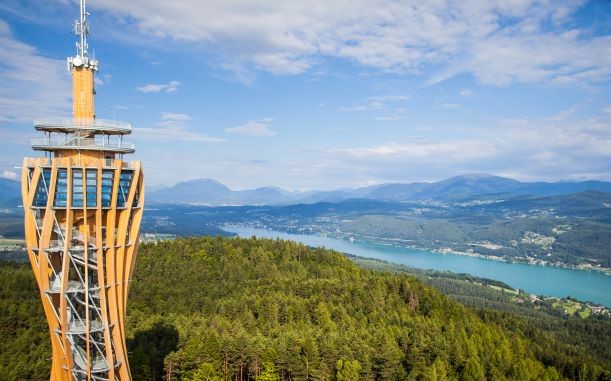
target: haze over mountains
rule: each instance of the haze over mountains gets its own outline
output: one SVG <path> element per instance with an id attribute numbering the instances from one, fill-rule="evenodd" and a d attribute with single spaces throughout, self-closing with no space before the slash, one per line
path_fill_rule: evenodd
<path id="1" fill-rule="evenodd" d="M 12 208 L 21 205 L 21 186 L 19 182 L 10 179 L 0 178 L 0 208 Z"/>
<path id="2" fill-rule="evenodd" d="M 478 174 L 471 174 L 453 177 L 439 182 L 425 183 L 384 184 L 375 186 L 352 189 L 343 189 L 331 191 L 321 191 L 293 192 L 274 187 L 265 187 L 249 190 L 235 191 L 214 180 L 203 179 L 180 182 L 174 186 L 147 193 L 147 201 L 153 203 L 179 203 L 209 205 L 276 205 L 302 203 L 308 204 L 320 202 L 338 202 L 353 198 L 363 198 L 390 201 L 438 200 L 443 201 L 458 201 L 480 196 L 495 197 L 560 195 L 588 191 L 598 191 L 611 193 L 611 183 L 599 181 L 570 182 L 566 181 L 552 183 L 540 182 L 524 182 L 502 177 Z"/>
<path id="3" fill-rule="evenodd" d="M 587 191 L 597 191 L 611 193 L 611 182 L 595 181 L 586 181 L 576 182 L 564 181 L 552 183 L 542 182 L 524 182 L 497 176 L 478 174 L 468 174 L 454 177 L 437 182 L 392 183 L 353 189 L 342 189 L 330 191 L 289 191 L 275 187 L 262 187 L 249 190 L 235 191 L 212 179 L 202 179 L 180 182 L 173 186 L 147 192 L 147 203 L 188 204 L 217 206 L 226 205 L 271 205 L 310 204 L 321 202 L 339 202 L 349 199 L 360 198 L 385 201 L 419 201 L 423 200 L 458 201 L 475 198 L 507 198 L 529 196 L 544 196 L 569 194 Z M 0 178 L 0 208 L 8 208 L 20 205 L 20 182 Z"/>
<path id="4" fill-rule="evenodd" d="M 226 235 L 223 225 L 250 224 L 280 231 L 315 233 L 341 232 L 385 239 L 407 240 L 418 247 L 438 249 L 450 249 L 461 252 L 477 247 L 478 253 L 503 258 L 510 261 L 539 261 L 567 265 L 593 265 L 611 269 L 611 258 L 607 249 L 611 243 L 611 183 L 598 181 L 543 183 L 529 183 L 488 175 L 464 175 L 433 183 L 387 184 L 370 187 L 332 191 L 291 192 L 276 188 L 263 188 L 235 191 L 213 180 L 197 180 L 180 183 L 168 188 L 149 192 L 146 197 L 147 212 L 142 223 L 143 231 L 164 234 L 189 235 Z M 6 237 L 23 237 L 23 223 L 18 181 L 2 180 L 0 184 L 0 212 L 0 233 Z M 497 245 L 492 250 L 481 247 L 482 243 Z"/>
<path id="5" fill-rule="evenodd" d="M 540 182 L 523 182 L 503 177 L 477 174 L 472 174 L 453 177 L 445 180 L 429 183 L 384 184 L 354 189 L 342 189 L 330 191 L 321 191 L 293 192 L 274 187 L 265 187 L 240 191 L 232 190 L 215 180 L 207 179 L 184 181 L 170 187 L 148 192 L 146 196 L 147 203 L 210 205 L 210 206 L 233 205 L 272 205 L 313 204 L 319 202 L 339 202 L 350 199 L 359 198 L 386 201 L 420 201 L 424 200 L 457 201 L 481 197 L 490 199 L 497 198 L 508 198 L 530 196 L 545 196 L 562 195 L 590 191 L 611 193 L 611 182 L 597 181 L 586 181 L 574 182 L 564 181 L 552 183 Z M 18 181 L 0 178 L 0 208 L 12 208 L 21 204 L 20 186 Z"/>

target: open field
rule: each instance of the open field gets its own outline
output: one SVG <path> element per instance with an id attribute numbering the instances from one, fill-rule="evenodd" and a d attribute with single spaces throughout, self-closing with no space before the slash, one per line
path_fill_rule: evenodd
<path id="1" fill-rule="evenodd" d="M 552 305 L 554 308 L 558 308 L 563 309 L 566 314 L 572 316 L 576 314 L 583 318 L 586 318 L 590 316 L 592 312 L 590 308 L 577 301 L 572 300 L 561 300 L 553 303 Z"/>
<path id="2" fill-rule="evenodd" d="M 493 285 L 490 285 L 488 286 L 498 291 L 501 291 L 509 293 L 516 295 L 519 295 L 519 292 L 513 289 L 510 289 L 497 286 Z"/>
<path id="3" fill-rule="evenodd" d="M 23 245 L 26 242 L 22 239 L 14 239 L 0 238 L 0 249 L 5 248 Z"/>

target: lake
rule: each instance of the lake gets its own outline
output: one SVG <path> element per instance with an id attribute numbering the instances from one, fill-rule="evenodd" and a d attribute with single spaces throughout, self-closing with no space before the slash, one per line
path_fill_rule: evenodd
<path id="1" fill-rule="evenodd" d="M 231 226 L 223 229 L 237 234 L 242 237 L 278 238 L 297 241 L 312 247 L 323 247 L 362 257 L 373 258 L 423 269 L 428 269 L 466 273 L 481 277 L 502 281 L 516 288 L 522 289 L 532 294 L 562 297 L 570 296 L 585 301 L 590 301 L 611 307 L 611 276 L 601 272 L 517 263 L 510 263 L 482 258 L 452 254 L 442 254 L 416 249 L 357 241 L 353 242 L 334 238 L 310 235 L 298 235 L 257 228 Z"/>

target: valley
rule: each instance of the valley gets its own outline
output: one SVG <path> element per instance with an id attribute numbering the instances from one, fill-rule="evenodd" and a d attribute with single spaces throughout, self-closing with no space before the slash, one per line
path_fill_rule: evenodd
<path id="1" fill-rule="evenodd" d="M 285 206 L 234 206 L 214 207 L 178 204 L 159 205 L 147 212 L 143 226 L 145 232 L 184 234 L 223 234 L 218 229 L 228 225 L 240 224 L 298 234 L 310 234 L 412 247 L 441 252 L 450 252 L 515 262 L 605 271 L 611 270 L 611 209 L 602 206 L 611 201 L 611 194 L 599 192 L 584 192 L 570 195 L 518 198 L 509 200 L 485 201 L 477 198 L 467 202 L 396 202 L 362 199 L 352 199 L 334 203 L 326 202 Z"/>

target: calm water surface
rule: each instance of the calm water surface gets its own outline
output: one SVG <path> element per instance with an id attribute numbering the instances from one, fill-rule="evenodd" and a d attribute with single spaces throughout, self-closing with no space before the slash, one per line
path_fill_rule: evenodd
<path id="1" fill-rule="evenodd" d="M 477 276 L 503 281 L 513 287 L 522 289 L 534 294 L 562 297 L 571 296 L 584 301 L 591 301 L 611 307 L 611 276 L 599 272 L 505 262 L 459 255 L 434 253 L 417 249 L 405 248 L 374 243 L 354 242 L 333 238 L 309 235 L 298 235 L 262 229 L 243 227 L 231 227 L 224 230 L 236 233 L 242 237 L 282 238 L 297 241 L 313 247 L 323 247 L 367 258 L 373 258 L 423 269 L 445 270 L 454 272 L 471 274 Z"/>

